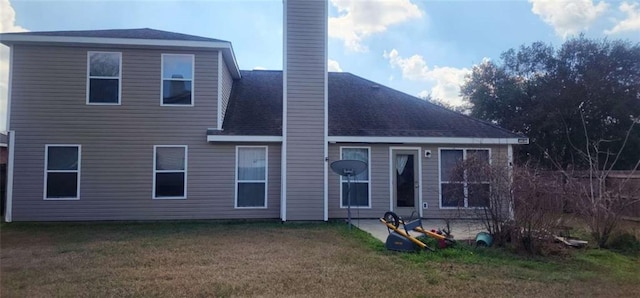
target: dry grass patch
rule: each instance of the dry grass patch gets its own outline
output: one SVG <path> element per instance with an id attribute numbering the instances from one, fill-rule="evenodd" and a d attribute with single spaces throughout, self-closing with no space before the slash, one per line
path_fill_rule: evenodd
<path id="1" fill-rule="evenodd" d="M 127 297 L 134 296 L 225 297 L 236 296 L 294 296 L 321 297 L 406 296 L 410 297 L 463 295 L 498 296 L 530 295 L 541 296 L 561 296 L 585 294 L 589 296 L 625 296 L 638 290 L 638 279 L 618 282 L 598 273 L 582 275 L 575 279 L 544 279 L 546 269 L 534 264 L 533 268 L 507 261 L 496 264 L 464 254 L 472 251 L 461 249 L 438 254 L 400 254 L 385 251 L 381 244 L 357 229 L 349 231 L 342 225 L 333 224 L 221 223 L 196 222 L 192 223 L 66 224 L 19 224 L 3 225 L 1 232 L 1 297 L 84 296 L 96 297 L 109 296 Z"/>

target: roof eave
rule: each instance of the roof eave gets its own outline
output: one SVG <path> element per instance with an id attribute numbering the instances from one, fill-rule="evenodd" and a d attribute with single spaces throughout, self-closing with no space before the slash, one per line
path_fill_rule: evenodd
<path id="1" fill-rule="evenodd" d="M 327 140 L 331 143 L 393 143 L 416 144 L 485 144 L 508 145 L 518 145 L 529 144 L 529 139 L 525 137 L 503 138 L 490 138 L 468 137 L 416 137 L 382 136 L 328 136 Z"/>
<path id="2" fill-rule="evenodd" d="M 266 136 L 244 135 L 207 135 L 207 142 L 242 142 L 265 143 L 281 143 L 283 140 L 282 136 Z"/>

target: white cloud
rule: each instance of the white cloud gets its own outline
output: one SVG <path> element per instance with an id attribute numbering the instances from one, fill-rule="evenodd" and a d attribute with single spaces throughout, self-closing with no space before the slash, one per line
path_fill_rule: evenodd
<path id="1" fill-rule="evenodd" d="M 266 70 L 266 68 L 262 66 L 256 66 L 252 69 L 255 70 Z"/>
<path id="2" fill-rule="evenodd" d="M 424 99 L 425 99 L 430 96 L 430 94 L 429 90 L 424 90 L 420 91 L 417 95 L 417 97 Z"/>
<path id="3" fill-rule="evenodd" d="M 3 45 L 0 45 L 0 131 L 5 130 L 6 122 L 7 108 L 8 88 L 9 60 L 9 48 Z M 27 31 L 25 28 L 15 25 L 15 12 L 10 3 L 9 0 L 0 0 L 0 33 L 15 32 L 22 32 Z"/>
<path id="4" fill-rule="evenodd" d="M 640 31 L 640 6 L 638 2 L 630 4 L 626 2 L 622 2 L 618 8 L 619 10 L 627 15 L 627 18 L 617 23 L 613 28 L 609 30 L 604 30 L 605 34 L 613 34 L 625 31 Z"/>
<path id="5" fill-rule="evenodd" d="M 404 58 L 400 57 L 398 51 L 395 49 L 393 49 L 389 52 L 384 52 L 382 56 L 389 60 L 389 63 L 394 67 L 399 67 L 402 71 L 403 77 L 412 80 L 420 80 L 429 76 L 429 69 L 425 61 L 422 56 L 418 55 L 414 55 L 408 58 Z"/>
<path id="6" fill-rule="evenodd" d="M 421 18 L 423 13 L 418 7 L 409 0 L 361 1 L 363 0 L 331 0 L 332 5 L 338 9 L 339 17 L 330 17 L 328 22 L 329 32 L 329 37 L 335 38 L 343 40 L 345 47 L 349 50 L 359 52 L 365 52 L 368 50 L 366 46 L 362 44 L 363 39 L 374 34 L 385 32 L 390 26 L 402 23 L 414 18 Z"/>
<path id="7" fill-rule="evenodd" d="M 460 96 L 460 87 L 464 82 L 465 76 L 471 72 L 466 68 L 442 67 L 435 66 L 433 69 L 430 69 L 423 57 L 419 55 L 414 55 L 408 58 L 401 57 L 396 49 L 392 49 L 389 53 L 385 51 L 383 55 L 389 62 L 392 67 L 400 68 L 403 78 L 415 81 L 430 82 L 435 85 L 428 91 L 426 90 L 419 92 L 418 97 L 424 97 L 430 95 L 454 106 L 459 106 L 463 104 L 463 100 Z"/>
<path id="8" fill-rule="evenodd" d="M 570 35 L 578 34 L 582 31 L 587 30 L 592 23 L 608 9 L 609 5 L 602 0 L 595 5 L 593 0 L 580 0 L 564 1 L 542 0 L 528 0 L 532 5 L 532 12 L 541 17 L 543 21 L 553 27 L 557 35 L 561 36 L 565 38 Z"/>
<path id="9" fill-rule="evenodd" d="M 340 66 L 338 62 L 334 60 L 330 59 L 328 59 L 328 71 L 331 72 L 341 72 L 343 71 Z"/>
<path id="10" fill-rule="evenodd" d="M 431 77 L 436 81 L 436 85 L 431 90 L 432 97 L 440 99 L 454 106 L 461 106 L 464 102 L 460 94 L 460 87 L 464 82 L 466 75 L 470 73 L 470 70 L 466 68 L 440 67 L 436 66 L 430 73 Z"/>

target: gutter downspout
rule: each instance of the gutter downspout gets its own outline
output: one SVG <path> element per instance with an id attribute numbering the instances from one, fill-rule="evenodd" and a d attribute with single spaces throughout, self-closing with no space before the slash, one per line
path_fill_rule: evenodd
<path id="1" fill-rule="evenodd" d="M 513 145 L 509 144 L 507 153 L 508 157 L 508 165 L 507 163 L 508 169 L 509 184 L 510 194 L 512 199 L 510 200 L 509 201 L 509 218 L 514 221 L 515 216 L 513 195 L 513 165 L 514 167 L 513 160 Z"/>
<path id="2" fill-rule="evenodd" d="M 7 182 L 5 214 L 5 222 L 12 222 L 12 209 L 13 189 L 14 171 L 15 135 L 15 131 L 8 131 L 8 157 L 7 178 Z"/>
<path id="3" fill-rule="evenodd" d="M 286 28 L 287 24 L 287 1 L 283 0 L 283 103 L 282 126 L 282 135 L 281 158 L 281 209 L 280 214 L 282 222 L 286 222 L 287 218 L 287 72 L 287 32 Z"/>

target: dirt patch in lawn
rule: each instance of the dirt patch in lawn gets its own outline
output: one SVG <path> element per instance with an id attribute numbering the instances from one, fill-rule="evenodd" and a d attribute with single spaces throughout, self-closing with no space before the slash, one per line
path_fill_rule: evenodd
<path id="1" fill-rule="evenodd" d="M 561 275 L 550 278 L 541 267 L 514 264 L 492 265 L 487 263 L 461 262 L 459 256 L 417 259 L 386 251 L 372 239 L 359 230 L 350 231 L 337 224 L 292 224 L 258 223 L 228 224 L 202 222 L 190 223 L 3 225 L 1 232 L 1 297 L 47 296 L 180 296 L 184 297 L 275 296 L 339 297 L 352 296 L 406 296 L 411 297 L 465 295 L 494 296 L 631 296 L 639 290 L 637 279 L 627 280 L 607 277 L 606 271 L 566 278 Z"/>

